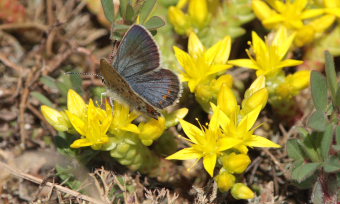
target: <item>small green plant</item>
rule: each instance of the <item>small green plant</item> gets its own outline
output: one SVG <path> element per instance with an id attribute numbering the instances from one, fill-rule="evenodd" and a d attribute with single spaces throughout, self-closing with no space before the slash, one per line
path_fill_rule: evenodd
<path id="1" fill-rule="evenodd" d="M 157 16 L 150 16 L 153 9 L 157 1 L 158 0 L 144 0 L 140 1 L 132 0 L 134 1 L 126 0 L 120 0 L 119 12 L 115 13 L 114 5 L 112 0 L 101 0 L 105 15 L 108 20 L 112 23 L 112 27 L 111 38 L 116 39 L 120 39 L 122 36 L 132 24 L 137 23 L 142 25 L 151 31 L 155 31 L 159 28 L 165 25 L 165 21 L 161 17 Z"/>
<path id="2" fill-rule="evenodd" d="M 339 123 L 340 103 L 340 83 L 337 82 L 336 77 L 335 67 L 332 55 L 327 51 L 325 52 L 326 70 L 326 77 L 316 71 L 312 71 L 311 76 L 311 89 L 313 102 L 315 107 L 315 111 L 310 117 L 308 121 L 308 128 L 300 128 L 300 131 L 302 139 L 293 139 L 288 142 L 287 147 L 288 155 L 294 160 L 292 174 L 292 178 L 296 181 L 298 186 L 304 188 L 313 188 L 311 199 L 313 203 L 336 203 L 338 199 L 338 193 L 340 186 L 339 178 L 340 174 L 340 127 Z"/>

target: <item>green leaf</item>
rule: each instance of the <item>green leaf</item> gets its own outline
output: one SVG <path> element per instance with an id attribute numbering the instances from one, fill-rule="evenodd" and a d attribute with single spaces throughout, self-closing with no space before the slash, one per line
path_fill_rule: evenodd
<path id="1" fill-rule="evenodd" d="M 335 98 L 337 90 L 337 82 L 335 68 L 333 56 L 331 55 L 329 51 L 325 51 L 325 69 L 326 73 L 327 83 L 331 91 L 331 93 L 333 97 L 333 101 L 335 101 Z"/>
<path id="2" fill-rule="evenodd" d="M 128 3 L 126 10 L 125 20 L 130 24 L 134 23 L 135 19 L 135 11 L 133 7 L 129 4 Z"/>
<path id="3" fill-rule="evenodd" d="M 165 25 L 165 21 L 161 18 L 158 16 L 154 16 L 150 18 L 144 25 L 148 30 L 154 30 Z"/>
<path id="4" fill-rule="evenodd" d="M 159 0 L 159 1 L 163 6 L 167 8 L 167 7 L 174 6 L 177 4 L 178 0 Z"/>
<path id="5" fill-rule="evenodd" d="M 317 170 L 320 165 L 320 163 L 306 163 L 308 164 L 303 164 L 295 168 L 292 172 L 292 178 L 297 181 L 300 182 L 301 182 L 307 178 L 308 177 L 312 175 Z"/>
<path id="6" fill-rule="evenodd" d="M 323 158 L 324 162 L 325 161 L 327 160 L 329 156 L 329 152 L 333 139 L 333 128 L 332 124 L 328 124 L 323 134 L 323 136 L 321 142 L 321 154 Z"/>
<path id="7" fill-rule="evenodd" d="M 335 130 L 336 134 L 336 144 L 339 145 L 340 145 L 340 126 L 338 125 Z"/>
<path id="8" fill-rule="evenodd" d="M 308 126 L 316 130 L 321 131 L 325 130 L 327 123 L 328 122 L 324 113 L 324 112 L 317 110 L 311 115 L 308 121 Z"/>
<path id="9" fill-rule="evenodd" d="M 121 39 L 126 32 L 130 27 L 130 25 L 118 24 L 112 24 L 112 30 L 111 34 L 110 39 L 115 40 L 121 40 Z"/>
<path id="10" fill-rule="evenodd" d="M 36 91 L 32 92 L 31 91 L 31 95 L 38 100 L 43 104 L 48 106 L 53 107 L 53 103 L 45 96 L 42 94 L 38 92 L 34 92 Z"/>
<path id="11" fill-rule="evenodd" d="M 292 183 L 300 189 L 311 189 L 312 185 L 313 186 L 317 179 L 317 176 L 315 175 L 313 175 L 300 182 L 298 182 L 294 180 L 292 180 Z"/>
<path id="12" fill-rule="evenodd" d="M 322 133 L 318 132 L 312 132 L 312 134 L 308 135 L 308 136 L 303 142 L 303 143 L 300 141 L 298 141 L 299 145 L 301 146 L 305 153 L 311 161 L 316 162 L 321 162 L 322 160 L 320 153 L 320 148 L 322 137 Z"/>
<path id="13" fill-rule="evenodd" d="M 55 89 L 57 89 L 56 82 L 55 84 L 55 79 L 51 77 L 47 76 L 42 76 L 39 81 L 43 84 L 50 88 Z"/>
<path id="14" fill-rule="evenodd" d="M 120 10 L 120 14 L 123 19 L 127 18 L 126 17 L 126 13 L 127 5 L 129 4 L 129 0 L 120 0 L 120 7 L 119 5 Z"/>
<path id="15" fill-rule="evenodd" d="M 325 172 L 330 173 L 336 172 L 340 170 L 340 159 L 333 156 L 327 161 L 326 162 L 325 161 L 323 165 Z"/>
<path id="16" fill-rule="evenodd" d="M 104 12 L 105 15 L 108 20 L 112 23 L 114 22 L 115 13 L 114 8 L 113 0 L 101 0 L 102 5 Z"/>
<path id="17" fill-rule="evenodd" d="M 302 153 L 301 148 L 298 142 L 298 139 L 292 139 L 288 141 L 287 146 L 287 150 L 289 157 L 294 159 L 295 160 L 299 160 L 304 159 L 303 155 L 303 151 Z"/>
<path id="18" fill-rule="evenodd" d="M 66 185 L 72 189 L 81 189 L 82 183 L 81 181 L 76 178 L 73 174 L 76 168 L 75 167 L 70 165 L 66 166 L 65 167 L 60 165 L 56 165 L 56 170 L 57 174 L 56 174 Z M 81 190 L 80 192 L 82 192 Z"/>
<path id="19" fill-rule="evenodd" d="M 306 138 L 309 134 L 309 133 L 305 128 L 301 127 L 296 127 L 296 129 L 300 134 L 301 137 Z"/>
<path id="20" fill-rule="evenodd" d="M 339 86 L 336 92 L 335 98 L 334 103 L 335 101 L 335 106 L 339 108 L 337 109 L 340 109 L 340 83 Z"/>
<path id="21" fill-rule="evenodd" d="M 312 71 L 311 76 L 311 89 L 313 101 L 314 104 L 316 109 L 320 111 L 325 112 L 327 107 L 327 83 L 325 77 L 320 73 L 316 71 Z"/>
<path id="22" fill-rule="evenodd" d="M 320 204 L 324 203 L 324 194 L 322 189 L 322 185 L 320 184 L 319 179 L 315 184 L 313 188 L 311 199 L 312 203 L 315 204 Z"/>
<path id="23" fill-rule="evenodd" d="M 146 0 L 143 4 L 143 5 L 140 11 L 140 23 L 143 24 L 144 24 L 144 23 L 147 19 L 155 5 L 155 3 L 158 1 L 156 0 Z"/>
<path id="24" fill-rule="evenodd" d="M 83 80 L 82 79 L 79 75 L 70 75 L 70 80 L 72 88 L 73 89 L 79 94 L 81 95 L 83 94 L 82 83 Z"/>

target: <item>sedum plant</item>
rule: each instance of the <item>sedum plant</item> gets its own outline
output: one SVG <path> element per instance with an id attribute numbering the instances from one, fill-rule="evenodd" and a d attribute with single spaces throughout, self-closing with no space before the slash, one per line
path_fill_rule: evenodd
<path id="1" fill-rule="evenodd" d="M 304 188 L 313 188 L 311 199 L 314 203 L 336 203 L 338 196 L 338 192 L 340 185 L 339 179 L 340 165 L 340 129 L 339 122 L 340 100 L 340 83 L 337 82 L 335 68 L 332 56 L 328 51 L 325 52 L 326 64 L 326 77 L 316 71 L 312 71 L 311 76 L 311 85 L 312 97 L 315 108 L 314 112 L 310 117 L 308 123 L 308 128 L 300 128 L 301 135 L 302 139 L 293 139 L 288 142 L 287 147 L 288 154 L 294 161 L 292 172 L 292 179 L 296 181 L 297 185 Z"/>
<path id="2" fill-rule="evenodd" d="M 120 39 L 122 36 L 132 24 L 137 23 L 142 25 L 151 31 L 155 31 L 159 28 L 165 25 L 165 21 L 161 17 L 157 16 L 151 16 L 151 13 L 157 1 L 158 0 L 119 0 L 119 12 L 115 12 L 115 6 L 112 0 L 101 0 L 105 15 L 112 25 L 111 38 L 116 39 Z"/>

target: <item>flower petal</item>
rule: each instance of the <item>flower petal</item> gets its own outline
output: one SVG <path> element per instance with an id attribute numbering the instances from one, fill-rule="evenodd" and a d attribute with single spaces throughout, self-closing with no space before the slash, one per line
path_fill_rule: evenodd
<path id="1" fill-rule="evenodd" d="M 225 37 L 210 48 L 208 49 L 206 53 L 207 63 L 210 64 L 225 64 L 227 61 L 229 57 L 231 48 L 231 37 L 229 36 L 225 36 Z"/>
<path id="2" fill-rule="evenodd" d="M 237 66 L 246 68 L 255 69 L 255 70 L 259 69 L 257 65 L 258 64 L 253 63 L 255 62 L 249 59 L 238 59 L 236 60 L 230 60 L 229 59 L 228 64 L 231 64 Z"/>
<path id="3" fill-rule="evenodd" d="M 303 12 L 302 13 L 300 17 L 302 18 L 300 19 L 304 19 L 313 18 L 323 14 L 324 13 L 324 9 L 309 9 Z"/>
<path id="4" fill-rule="evenodd" d="M 255 14 L 258 18 L 262 21 L 268 18 L 274 14 L 275 14 L 275 11 L 274 11 L 264 2 L 260 0 L 253 0 L 252 3 L 252 7 Z"/>
<path id="5" fill-rule="evenodd" d="M 223 85 L 220 90 L 218 96 L 217 103 L 221 110 L 230 118 L 231 118 L 230 116 L 234 114 L 237 109 L 238 103 L 237 105 L 237 100 L 233 92 L 228 86 L 224 85 Z"/>
<path id="6" fill-rule="evenodd" d="M 209 72 L 205 74 L 208 76 L 209 75 L 215 74 L 219 72 L 224 71 L 232 67 L 231 65 L 225 64 L 218 64 L 214 65 L 211 65 L 209 69 Z"/>
<path id="7" fill-rule="evenodd" d="M 86 135 L 86 129 L 85 122 L 77 116 L 76 115 L 71 113 L 70 111 L 66 111 L 66 113 L 72 125 L 76 130 L 79 134 L 84 135 Z"/>
<path id="8" fill-rule="evenodd" d="M 204 156 L 203 161 L 203 163 L 204 167 L 211 177 L 213 177 L 214 170 L 216 163 L 217 155 L 215 154 L 211 154 Z"/>
<path id="9" fill-rule="evenodd" d="M 304 63 L 302 62 L 304 61 L 290 59 L 286 59 L 286 60 L 280 62 L 277 66 L 277 68 L 281 68 L 286 67 L 296 66 Z"/>
<path id="10" fill-rule="evenodd" d="M 236 138 L 230 137 L 224 137 L 218 140 L 219 148 L 218 146 L 218 151 L 223 151 L 231 148 L 238 145 L 243 141 L 241 140 Z"/>
<path id="11" fill-rule="evenodd" d="M 188 50 L 189 54 L 195 58 L 200 56 L 204 52 L 204 48 L 205 49 L 203 45 L 197 36 L 194 32 L 191 32 L 189 36 L 188 45 Z"/>
<path id="12" fill-rule="evenodd" d="M 251 129 L 256 121 L 260 112 L 262 108 L 262 104 L 259 105 L 251 111 L 240 121 L 239 126 L 241 127 L 243 124 L 244 123 L 248 124 L 246 125 L 246 129 L 247 131 Z"/>
<path id="13" fill-rule="evenodd" d="M 190 123 L 185 121 L 181 119 L 180 118 L 180 123 L 183 129 L 183 130 L 185 133 L 190 139 L 193 143 L 197 144 L 198 142 L 198 140 L 196 138 L 205 134 L 198 128 Z"/>
<path id="14" fill-rule="evenodd" d="M 200 159 L 202 156 L 202 154 L 193 148 L 191 147 L 187 148 L 185 148 L 167 157 L 166 159 L 171 160 L 175 159 L 178 160 L 183 160 L 196 159 Z"/>
<path id="15" fill-rule="evenodd" d="M 91 142 L 87 139 L 85 138 L 81 138 L 83 139 L 78 139 L 73 142 L 70 146 L 72 148 L 77 148 L 89 146 L 93 145 L 93 142 Z"/>
<path id="16" fill-rule="evenodd" d="M 242 144 L 252 147 L 266 147 L 281 148 L 281 146 L 261 136 L 253 135 L 252 135 Z"/>
<path id="17" fill-rule="evenodd" d="M 68 111 L 69 111 L 73 114 L 81 118 L 84 116 L 86 108 L 86 105 L 83 99 L 78 93 L 71 89 L 68 92 L 67 99 L 67 103 Z"/>

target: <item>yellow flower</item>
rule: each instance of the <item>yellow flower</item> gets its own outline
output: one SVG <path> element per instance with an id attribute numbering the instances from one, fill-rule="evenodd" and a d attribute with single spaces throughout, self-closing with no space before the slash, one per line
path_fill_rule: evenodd
<path id="1" fill-rule="evenodd" d="M 223 134 L 225 138 L 234 138 L 241 141 L 239 144 L 232 147 L 245 154 L 249 151 L 247 147 L 272 147 L 277 148 L 281 147 L 281 146 L 261 136 L 255 135 L 253 134 L 256 129 L 251 129 L 255 123 L 260 112 L 262 107 L 260 105 L 246 115 L 238 122 L 237 120 L 239 115 L 235 114 L 234 118 L 230 118 L 222 111 L 216 106 L 212 105 L 214 114 L 211 120 L 215 119 L 222 129 Z"/>
<path id="2" fill-rule="evenodd" d="M 175 159 L 182 160 L 195 159 L 199 160 L 199 159 L 203 158 L 203 163 L 205 170 L 210 174 L 208 175 L 213 176 L 214 169 L 216 164 L 217 157 L 224 151 L 231 148 L 239 143 L 239 139 L 222 137 L 222 133 L 216 124 L 212 124 L 210 123 L 208 128 L 204 127 L 200 129 L 193 125 L 183 120 L 179 120 L 185 134 L 190 138 L 186 139 L 191 143 L 191 147 L 186 148 L 179 151 L 167 157 L 167 159 Z"/>
<path id="3" fill-rule="evenodd" d="M 114 104 L 113 118 L 109 130 L 109 132 L 115 135 L 119 135 L 121 130 L 122 131 L 127 131 L 135 133 L 139 133 L 140 132 L 138 128 L 135 124 L 132 124 L 132 121 L 136 119 L 139 115 L 136 111 L 130 112 L 130 110 L 129 106 L 122 104 L 118 103 L 120 102 L 115 101 Z"/>
<path id="4" fill-rule="evenodd" d="M 266 1 L 270 5 L 268 5 L 261 0 L 253 0 L 252 5 L 255 15 L 260 18 L 265 27 L 270 29 L 275 28 L 282 26 L 287 27 L 285 28 L 294 30 L 299 29 L 304 26 L 304 20 L 322 15 L 324 11 L 323 9 L 307 9 L 308 0 L 297 0 L 293 1 L 289 0 L 283 2 L 279 0 L 272 0 Z"/>
<path id="5" fill-rule="evenodd" d="M 229 57 L 231 46 L 231 39 L 228 35 L 222 40 L 218 42 L 213 46 L 207 50 L 202 44 L 195 33 L 190 33 L 189 38 L 189 42 L 188 46 L 189 54 L 179 48 L 175 46 L 174 49 L 176 57 L 179 62 L 185 71 L 181 73 L 181 77 L 183 81 L 187 81 L 191 92 L 194 92 L 198 84 L 202 83 L 205 80 L 227 69 L 231 68 L 231 65 L 225 65 Z"/>
<path id="6" fill-rule="evenodd" d="M 191 28 L 191 24 L 189 16 L 183 13 L 183 12 L 180 8 L 173 6 L 172 5 L 169 9 L 168 13 L 169 17 L 169 20 L 174 27 L 175 31 L 179 34 L 186 34 L 190 32 Z"/>
<path id="7" fill-rule="evenodd" d="M 252 50 L 255 56 L 253 57 L 249 50 L 246 51 L 250 59 L 243 59 L 231 60 L 227 63 L 239 66 L 257 70 L 257 76 L 264 75 L 274 75 L 278 73 L 282 68 L 291 66 L 295 66 L 303 63 L 303 61 L 296 60 L 290 59 L 284 59 L 294 39 L 294 34 L 290 35 L 287 34 L 287 30 L 282 26 L 277 32 L 271 42 L 268 41 L 268 38 L 265 43 L 255 32 L 252 32 Z"/>
<path id="8" fill-rule="evenodd" d="M 72 148 L 77 148 L 81 147 L 90 146 L 94 149 L 100 148 L 100 145 L 107 143 L 109 141 L 109 137 L 106 134 L 111 124 L 112 120 L 112 110 L 108 102 L 106 104 L 106 112 L 100 108 L 96 108 L 92 100 L 90 100 L 87 110 L 87 113 L 85 119 L 80 117 L 73 113 L 69 110 L 65 111 L 76 131 L 84 137 L 75 141 L 71 145 Z"/>
<path id="9" fill-rule="evenodd" d="M 140 131 L 139 135 L 138 135 L 140 139 L 145 146 L 149 146 L 152 145 L 153 141 L 159 138 L 163 133 L 166 128 L 165 123 L 165 118 L 163 117 L 159 117 L 158 120 L 151 118 L 148 122 L 144 123 L 140 123 L 138 127 Z"/>
<path id="10" fill-rule="evenodd" d="M 260 105 L 263 109 L 265 106 L 268 100 L 268 91 L 265 87 L 265 77 L 263 76 L 259 76 L 246 91 L 242 102 L 242 106 L 241 115 L 245 115 L 255 108 Z"/>
<path id="11" fill-rule="evenodd" d="M 336 18 L 334 15 L 326 15 L 319 17 L 311 21 L 306 25 L 297 30 L 296 37 L 294 41 L 294 44 L 299 47 L 300 47 L 308 43 L 311 43 L 315 39 L 322 36 L 325 31 L 333 24 Z"/>
<path id="12" fill-rule="evenodd" d="M 300 93 L 300 91 L 304 89 L 309 86 L 310 78 L 310 71 L 308 70 L 304 70 L 306 71 L 299 71 L 293 74 L 288 75 L 283 83 L 278 86 L 277 88 L 277 92 L 281 97 L 283 99 L 290 99 Z"/>
<path id="13" fill-rule="evenodd" d="M 56 130 L 61 131 L 67 131 L 68 129 L 72 127 L 68 118 L 65 112 L 60 112 L 56 110 L 45 105 L 42 105 L 41 107 L 41 111 L 43 115 L 49 124 L 51 124 Z"/>
<path id="14" fill-rule="evenodd" d="M 252 129 L 262 108 L 263 108 L 264 104 L 265 103 L 257 101 L 266 101 L 261 99 L 247 100 L 252 101 L 258 105 L 251 109 L 252 105 L 247 102 L 248 104 L 245 111 L 240 109 L 240 107 L 237 103 L 236 97 L 234 95 L 231 89 L 226 86 L 223 86 L 219 94 L 217 106 L 211 104 L 213 112 L 214 113 L 211 119 L 210 123 L 217 124 L 222 128 L 224 137 L 229 138 L 234 138 L 242 141 L 240 144 L 234 147 L 242 153 L 247 153 L 248 150 L 247 147 L 274 147 L 278 148 L 280 146 L 265 138 L 254 134 L 253 133 L 255 129 Z M 260 90 L 264 90 L 263 85 L 264 81 L 263 78 L 260 78 L 252 84 L 250 89 L 246 91 L 246 97 L 259 97 L 256 93 Z M 258 92 L 261 93 L 262 91 Z"/>
<path id="15" fill-rule="evenodd" d="M 87 106 L 82 97 L 77 93 L 73 90 L 71 88 L 68 92 L 67 99 L 67 107 L 69 112 L 77 116 L 77 117 L 82 118 L 86 117 L 87 112 Z"/>
<path id="16" fill-rule="evenodd" d="M 294 0 L 296 1 L 289 0 L 285 2 L 277 0 L 267 0 L 268 4 L 261 0 L 253 0 L 252 5 L 255 13 L 257 17 L 261 20 L 265 27 L 272 29 L 277 29 L 281 26 L 283 26 L 289 30 L 289 31 L 296 32 L 296 37 L 294 41 L 294 44 L 299 47 L 311 42 L 316 38 L 321 37 L 323 33 L 334 23 L 336 17 L 340 17 L 340 6 L 337 0 L 324 0 L 325 8 L 318 8 L 308 9 L 308 0 Z"/>
<path id="17" fill-rule="evenodd" d="M 189 15 L 194 26 L 195 27 L 201 29 L 205 27 L 209 22 L 209 15 L 208 11 L 207 0 L 191 0 L 189 5 L 188 12 L 189 10 Z"/>
<path id="18" fill-rule="evenodd" d="M 244 184 L 242 183 L 237 183 L 232 187 L 231 192 L 232 196 L 236 199 L 251 199 L 255 197 L 255 193 Z"/>
<path id="19" fill-rule="evenodd" d="M 325 7 L 325 12 L 329 14 L 333 15 L 339 18 L 340 18 L 340 2 L 337 0 L 324 0 L 324 4 L 326 8 Z"/>
<path id="20" fill-rule="evenodd" d="M 197 102 L 199 102 L 202 107 L 206 112 L 210 112 L 210 102 L 214 102 L 215 104 L 217 96 L 222 86 L 227 86 L 231 88 L 233 84 L 233 78 L 230 74 L 226 74 L 221 76 L 217 79 L 213 79 L 209 81 L 206 81 L 206 83 L 200 83 L 196 88 L 195 95 Z"/>
<path id="21" fill-rule="evenodd" d="M 217 175 L 215 179 L 217 183 L 218 187 L 220 191 L 225 192 L 229 191 L 230 189 L 234 184 L 236 179 L 235 176 L 227 172 L 222 172 L 218 176 Z"/>
<path id="22" fill-rule="evenodd" d="M 180 0 L 175 8 L 175 6 L 171 6 L 168 11 L 169 19 L 174 28 L 177 33 L 183 35 L 183 34 L 188 35 L 191 31 L 203 29 L 210 22 L 211 16 L 208 10 L 208 5 L 207 0 L 191 0 L 189 1 L 185 0 L 181 0 L 181 2 Z M 182 11 L 182 10 L 189 2 L 188 8 L 188 12 L 187 14 Z"/>
<path id="23" fill-rule="evenodd" d="M 246 170 L 251 161 L 248 155 L 246 154 L 237 154 L 233 152 L 231 154 L 223 156 L 221 160 L 223 165 L 223 168 L 227 170 L 228 172 L 233 173 L 241 174 L 242 173 Z"/>

